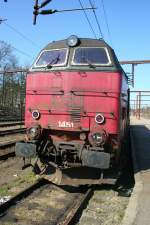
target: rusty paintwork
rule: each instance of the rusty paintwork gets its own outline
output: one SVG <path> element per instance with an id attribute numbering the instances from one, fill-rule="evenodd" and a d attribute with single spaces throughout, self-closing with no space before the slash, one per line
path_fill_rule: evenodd
<path id="1" fill-rule="evenodd" d="M 118 122 L 119 116 L 119 107 L 121 95 L 121 89 L 122 77 L 120 73 L 94 72 L 86 72 L 86 76 L 82 77 L 79 72 L 61 72 L 62 83 L 60 87 L 54 88 L 53 82 L 55 75 L 53 72 L 49 72 L 45 73 L 40 72 L 35 77 L 35 74 L 29 73 L 27 77 L 27 81 L 26 114 L 26 126 L 29 127 L 33 123 L 37 123 L 46 128 L 48 127 L 52 129 L 60 129 L 58 125 L 58 121 L 67 121 L 74 122 L 74 127 L 70 128 L 66 128 L 63 130 L 75 130 L 77 131 L 83 129 L 100 129 L 100 128 L 105 129 L 110 133 L 114 134 L 119 132 Z M 99 125 L 96 124 L 94 118 L 96 113 L 99 112 L 103 113 L 106 119 L 105 124 Z M 36 121 L 31 117 L 31 111 L 37 109 L 40 111 L 41 115 L 40 119 Z M 72 121 L 72 117 L 71 113 L 74 109 L 78 109 L 78 115 L 80 118 L 79 122 Z"/>

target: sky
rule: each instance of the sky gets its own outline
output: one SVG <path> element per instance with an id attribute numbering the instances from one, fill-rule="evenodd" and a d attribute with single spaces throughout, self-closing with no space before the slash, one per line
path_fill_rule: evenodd
<path id="1" fill-rule="evenodd" d="M 7 0 L 6 4 L 4 0 L 0 0 L 0 18 L 7 19 L 5 22 L 0 24 L 0 39 L 10 44 L 14 47 L 14 52 L 19 60 L 21 66 L 31 65 L 33 61 L 42 48 L 50 42 L 52 41 L 64 39 L 68 37 L 72 34 L 78 35 L 80 37 L 88 37 L 95 38 L 82 11 L 78 12 L 60 13 L 45 16 L 39 15 L 37 19 L 37 24 L 33 26 L 33 10 L 34 0 Z M 92 0 L 96 8 L 96 12 L 101 28 L 104 40 L 113 47 L 119 60 L 139 60 L 150 59 L 150 0 L 103 0 L 107 17 L 108 24 L 110 32 L 109 36 L 101 0 Z M 135 87 L 131 90 L 150 90 L 150 64 L 148 65 L 139 65 L 135 67 Z M 79 0 L 51 0 L 53 1 L 43 9 L 55 9 L 60 10 L 65 9 L 80 8 Z M 92 11 L 87 11 L 88 16 L 96 33 L 97 37 L 100 37 L 98 29 Z M 81 0 L 85 7 L 90 7 L 89 0 Z M 126 72 L 131 72 L 130 66 L 124 67 Z M 43 0 L 39 0 L 40 4 Z M 20 32 L 22 36 L 17 33 Z"/>

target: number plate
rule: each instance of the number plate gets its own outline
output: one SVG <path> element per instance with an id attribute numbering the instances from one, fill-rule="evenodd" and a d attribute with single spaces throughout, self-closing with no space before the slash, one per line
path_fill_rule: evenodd
<path id="1" fill-rule="evenodd" d="M 73 128 L 74 126 L 73 122 L 62 121 L 58 121 L 58 126 L 64 128 Z"/>

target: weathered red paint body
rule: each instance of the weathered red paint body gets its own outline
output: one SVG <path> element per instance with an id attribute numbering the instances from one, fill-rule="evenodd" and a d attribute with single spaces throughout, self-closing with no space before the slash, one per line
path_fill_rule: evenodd
<path id="1" fill-rule="evenodd" d="M 31 110 L 38 109 L 42 115 L 38 121 L 42 128 L 47 128 L 59 130 L 60 129 L 78 131 L 84 130 L 89 131 L 94 131 L 98 129 L 103 128 L 110 134 L 118 134 L 120 129 L 118 121 L 119 119 L 119 114 L 121 99 L 121 92 L 127 92 L 127 90 L 122 90 L 122 75 L 117 72 L 79 72 L 49 72 L 29 73 L 27 77 L 26 108 L 25 124 L 27 128 L 31 126 L 37 122 L 32 118 L 31 114 Z M 81 110 L 81 122 L 74 123 L 74 127 L 62 128 L 59 127 L 58 121 L 68 121 L 72 122 L 70 114 L 70 110 L 78 106 Z M 95 114 L 99 112 L 103 113 L 106 119 L 106 123 L 102 125 L 97 125 L 94 120 Z"/>

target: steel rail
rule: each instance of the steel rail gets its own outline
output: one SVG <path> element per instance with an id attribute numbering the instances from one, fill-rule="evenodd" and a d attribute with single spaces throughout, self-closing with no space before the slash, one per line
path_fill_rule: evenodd
<path id="1" fill-rule="evenodd" d="M 11 152 L 9 152 L 3 155 L 0 155 L 0 161 L 5 160 L 6 160 L 11 157 L 14 157 L 15 156 L 15 152 L 13 151 Z"/>
<path id="2" fill-rule="evenodd" d="M 91 188 L 89 188 L 85 193 L 78 196 L 66 212 L 67 213 L 64 213 L 63 217 L 58 221 L 56 225 L 67 225 L 74 224 L 73 222 L 75 221 L 77 216 L 83 209 L 85 205 L 86 205 L 93 193 L 93 189 Z"/>
<path id="3" fill-rule="evenodd" d="M 25 139 L 22 138 L 17 138 L 19 139 L 10 140 L 2 142 L 0 142 L 0 147 L 6 147 L 10 146 L 14 144 L 18 141 L 21 141 Z"/>
<path id="4" fill-rule="evenodd" d="M 24 125 L 24 121 L 7 121 L 5 122 L 0 122 L 0 127 L 7 127 L 20 125 Z"/>
<path id="5" fill-rule="evenodd" d="M 25 132 L 26 128 L 18 128 L 14 129 L 2 130 L 0 130 L 0 136 L 9 135 L 18 134 L 16 133 L 21 133 Z"/>
<path id="6" fill-rule="evenodd" d="M 5 160 L 11 157 L 14 157 L 15 155 L 15 148 L 14 150 L 16 142 L 23 140 L 23 138 L 21 139 L 22 138 L 14 140 L 13 140 L 0 143 L 0 161 L 3 160 Z"/>

